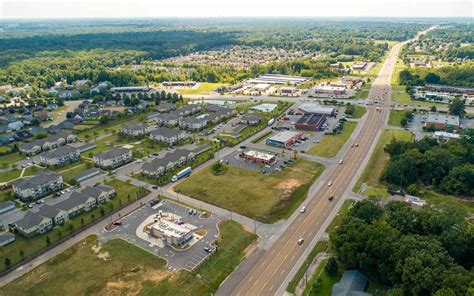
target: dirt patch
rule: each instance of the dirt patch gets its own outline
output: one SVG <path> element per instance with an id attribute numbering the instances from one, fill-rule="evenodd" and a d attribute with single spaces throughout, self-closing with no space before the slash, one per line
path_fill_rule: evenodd
<path id="1" fill-rule="evenodd" d="M 302 184 L 299 180 L 293 179 L 287 179 L 276 184 L 275 187 L 276 189 L 291 190 L 292 190 L 302 185 Z"/>
<path id="2" fill-rule="evenodd" d="M 106 286 L 105 291 L 103 291 L 102 295 L 114 296 L 125 295 L 139 295 L 141 289 L 141 285 L 138 283 L 134 281 L 117 281 L 115 282 L 108 282 Z"/>
<path id="3" fill-rule="evenodd" d="M 175 273 L 167 272 L 169 271 L 154 269 L 156 270 L 148 270 L 143 273 L 142 277 L 142 281 L 147 281 L 147 280 L 155 282 L 159 282 L 167 278 L 170 280 L 172 280 L 174 276 Z"/>
<path id="4" fill-rule="evenodd" d="M 98 258 L 104 261 L 108 261 L 110 259 L 109 257 L 109 253 L 105 251 L 103 252 L 99 251 L 101 250 L 101 244 L 98 244 L 91 247 L 91 248 L 97 256 L 97 258 Z"/>
<path id="5" fill-rule="evenodd" d="M 207 234 L 206 230 L 202 229 L 199 229 L 195 231 L 195 235 L 196 234 L 200 236 L 205 236 Z"/>

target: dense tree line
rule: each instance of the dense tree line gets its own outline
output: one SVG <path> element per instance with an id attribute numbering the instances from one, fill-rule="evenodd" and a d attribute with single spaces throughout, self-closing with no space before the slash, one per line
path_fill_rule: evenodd
<path id="1" fill-rule="evenodd" d="M 379 206 L 375 200 L 369 199 L 356 203 L 343 220 L 342 224 L 330 235 L 330 240 L 338 259 L 346 269 L 358 268 L 366 274 L 371 281 L 384 284 L 392 288 L 385 295 L 457 295 L 461 296 L 474 294 L 474 273 L 472 269 L 474 262 L 474 228 L 465 219 L 465 213 L 448 206 L 440 206 L 436 209 L 427 207 L 417 210 L 412 209 L 404 203 L 398 202 L 391 202 L 384 207 Z"/>
<path id="2" fill-rule="evenodd" d="M 426 186 L 432 186 L 436 189 L 448 194 L 464 196 L 474 196 L 474 146 L 467 138 L 460 141 L 452 141 L 445 143 L 440 143 L 434 139 L 426 138 L 421 140 L 412 142 L 393 140 L 383 149 L 391 156 L 382 176 L 382 179 L 390 183 L 404 187 L 414 184 L 422 184 Z"/>
<path id="3" fill-rule="evenodd" d="M 426 68 L 419 68 L 403 70 L 399 73 L 399 80 L 402 85 L 412 86 L 428 84 L 440 84 L 457 86 L 474 87 L 474 68 L 471 63 L 465 65 L 444 67 L 436 69 Z"/>

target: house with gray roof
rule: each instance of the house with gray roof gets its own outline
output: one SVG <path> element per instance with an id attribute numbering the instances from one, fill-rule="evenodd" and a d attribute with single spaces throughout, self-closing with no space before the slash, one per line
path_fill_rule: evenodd
<path id="1" fill-rule="evenodd" d="M 44 152 L 40 155 L 40 163 L 48 167 L 51 166 L 58 167 L 80 160 L 80 153 L 79 149 L 69 146 L 62 146 L 55 149 Z"/>
<path id="2" fill-rule="evenodd" d="M 106 185 L 99 185 L 95 186 L 89 186 L 84 188 L 82 192 L 84 194 L 88 196 L 92 197 L 96 200 L 97 204 L 101 204 L 106 202 L 110 200 L 112 198 L 116 196 L 116 192 L 114 188 L 110 186 Z"/>
<path id="3" fill-rule="evenodd" d="M 152 178 L 156 178 L 181 166 L 191 161 L 195 158 L 195 152 L 185 149 L 176 149 L 175 151 L 168 153 L 161 158 L 157 158 L 149 162 L 144 163 L 141 168 L 141 174 L 147 177 Z"/>
<path id="4" fill-rule="evenodd" d="M 2 232 L 4 233 L 0 233 L 0 247 L 2 247 L 10 243 L 15 241 L 15 235 L 13 233 L 9 232 Z"/>
<path id="5" fill-rule="evenodd" d="M 16 228 L 19 233 L 20 234 L 25 237 L 30 238 L 38 234 L 44 233 L 49 230 L 53 227 L 53 223 L 52 218 L 44 217 L 39 214 L 28 211 L 21 220 L 15 222 Z"/>
<path id="6" fill-rule="evenodd" d="M 126 148 L 121 147 L 119 148 L 114 148 L 110 150 L 104 152 L 98 153 L 94 155 L 93 160 L 96 166 L 103 169 L 113 169 L 117 167 L 132 161 L 133 158 L 131 150 Z"/>
<path id="7" fill-rule="evenodd" d="M 171 146 L 175 144 L 179 141 L 188 137 L 189 135 L 185 132 L 175 128 L 161 127 L 156 129 L 150 133 L 150 138 L 155 141 L 165 143 Z"/>
<path id="8" fill-rule="evenodd" d="M 62 176 L 56 173 L 48 171 L 44 171 L 34 176 L 26 177 L 12 181 L 13 192 L 23 201 L 28 202 L 39 198 L 61 189 L 63 185 L 63 180 Z"/>
<path id="9" fill-rule="evenodd" d="M 240 122 L 249 125 L 255 125 L 259 124 L 263 117 L 261 114 L 253 113 L 247 113 L 240 118 Z"/>
<path id="10" fill-rule="evenodd" d="M 56 204 L 55 203 L 55 207 L 66 212 L 67 212 L 69 218 L 76 216 L 85 211 L 88 211 L 96 207 L 97 205 L 96 199 L 83 193 L 73 192 L 70 197 Z"/>
<path id="11" fill-rule="evenodd" d="M 131 124 L 123 125 L 120 131 L 122 134 L 127 135 L 133 137 L 141 137 L 147 135 L 156 128 L 153 126 L 148 125 L 140 123 L 137 124 Z"/>
<path id="12" fill-rule="evenodd" d="M 19 149 L 22 154 L 29 155 L 35 155 L 43 151 L 47 151 L 72 142 L 76 141 L 77 137 L 75 134 L 69 133 L 65 133 L 63 132 L 41 139 L 32 142 L 26 143 L 20 146 Z"/>
<path id="13" fill-rule="evenodd" d="M 165 113 L 169 112 L 173 110 L 176 110 L 176 106 L 175 104 L 163 101 L 159 101 L 161 102 L 156 106 L 156 110 L 161 113 Z"/>
<path id="14" fill-rule="evenodd" d="M 208 122 L 209 121 L 205 118 L 201 117 L 194 117 L 188 116 L 190 117 L 185 117 L 180 120 L 178 125 L 182 128 L 189 130 L 195 131 L 200 130 L 205 128 Z"/>
<path id="15" fill-rule="evenodd" d="M 367 277 L 357 270 L 346 270 L 343 274 L 341 280 L 332 287 L 331 296 L 371 296 L 372 294 L 364 292 L 368 280 Z"/>
<path id="16" fill-rule="evenodd" d="M 39 209 L 38 214 L 44 217 L 51 218 L 55 226 L 64 224 L 69 218 L 68 213 L 64 210 L 58 208 L 56 207 L 45 204 Z"/>

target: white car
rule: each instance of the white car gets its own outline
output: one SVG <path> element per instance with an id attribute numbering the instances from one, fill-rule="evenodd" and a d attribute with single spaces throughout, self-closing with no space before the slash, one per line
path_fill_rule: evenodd
<path id="1" fill-rule="evenodd" d="M 306 211 L 306 207 L 304 206 L 300 209 L 300 213 L 305 213 Z"/>
<path id="2" fill-rule="evenodd" d="M 327 185 L 330 186 L 332 185 L 332 181 L 329 181 Z"/>
<path id="3" fill-rule="evenodd" d="M 341 158 L 339 161 L 339 164 L 343 164 L 343 160 Z"/>
<path id="4" fill-rule="evenodd" d="M 299 238 L 297 243 L 299 244 L 297 245 L 302 245 L 304 243 L 304 239 L 303 238 Z"/>

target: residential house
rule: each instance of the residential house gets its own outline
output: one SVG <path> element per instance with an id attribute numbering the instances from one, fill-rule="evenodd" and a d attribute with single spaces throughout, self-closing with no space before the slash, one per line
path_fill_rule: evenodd
<path id="1" fill-rule="evenodd" d="M 171 146 L 175 144 L 179 141 L 188 137 L 189 135 L 185 132 L 175 128 L 160 127 L 156 129 L 150 133 L 150 138 L 155 141 L 159 142 L 163 142 Z"/>
<path id="2" fill-rule="evenodd" d="M 96 200 L 97 204 L 102 204 L 108 201 L 116 195 L 115 189 L 113 187 L 106 185 L 98 185 L 93 187 L 89 186 L 83 189 L 82 193 L 88 196 L 92 197 Z"/>
<path id="3" fill-rule="evenodd" d="M 261 114 L 253 113 L 250 113 L 243 115 L 240 120 L 240 122 L 249 125 L 258 125 L 261 121 L 263 117 Z"/>
<path id="4" fill-rule="evenodd" d="M 47 151 L 40 155 L 40 161 L 43 165 L 50 166 L 57 166 L 57 167 L 66 165 L 66 164 L 74 162 L 80 160 L 80 153 L 78 148 L 67 146 L 63 146 L 53 150 Z"/>
<path id="5" fill-rule="evenodd" d="M 373 295 L 364 291 L 368 281 L 367 277 L 357 270 L 345 270 L 343 275 L 339 282 L 333 285 L 331 293 L 331 296 L 370 296 Z"/>
<path id="6" fill-rule="evenodd" d="M 0 136 L 0 145 L 6 145 L 14 141 L 15 141 L 15 139 L 13 135 L 9 134 L 3 134 L 1 135 Z"/>
<path id="7" fill-rule="evenodd" d="M 69 218 L 67 211 L 61 209 L 56 207 L 57 206 L 52 206 L 45 204 L 39 209 L 38 213 L 40 216 L 52 219 L 54 225 L 56 226 L 64 224 Z"/>
<path id="8" fill-rule="evenodd" d="M 16 228 L 19 233 L 20 234 L 25 237 L 30 238 L 38 234 L 44 233 L 49 230 L 53 227 L 53 220 L 50 218 L 41 216 L 39 214 L 28 211 L 21 220 L 15 222 Z"/>
<path id="9" fill-rule="evenodd" d="M 150 162 L 142 164 L 141 171 L 142 175 L 146 176 L 150 178 L 156 178 L 181 166 L 191 161 L 195 158 L 195 153 L 192 151 L 184 149 L 178 149 L 174 151 L 167 154 L 161 158 L 156 158 Z"/>
<path id="10" fill-rule="evenodd" d="M 75 134 L 69 133 L 59 133 L 49 137 L 41 139 L 28 143 L 23 144 L 19 148 L 20 152 L 26 155 L 35 155 L 43 151 L 47 151 L 72 142 L 76 141 L 77 137 Z"/>
<path id="11" fill-rule="evenodd" d="M 179 126 L 185 129 L 194 131 L 204 129 L 209 121 L 205 118 L 190 117 L 192 116 L 188 117 L 185 117 L 179 121 Z"/>
<path id="12" fill-rule="evenodd" d="M 89 211 L 97 206 L 97 202 L 94 198 L 83 193 L 73 192 L 68 199 L 66 199 L 56 204 L 55 203 L 55 207 L 63 211 L 67 212 L 69 219 L 80 214 L 81 212 Z"/>
<path id="13" fill-rule="evenodd" d="M 163 101 L 162 101 L 156 106 L 156 110 L 161 113 L 165 113 L 169 112 L 173 110 L 176 110 L 176 106 L 175 104 Z"/>
<path id="14" fill-rule="evenodd" d="M 134 137 L 140 137 L 144 136 L 148 134 L 156 128 L 153 126 L 148 125 L 139 123 L 140 124 L 133 124 L 123 125 L 120 132 L 123 134 Z"/>
<path id="15" fill-rule="evenodd" d="M 8 129 L 11 131 L 18 131 L 22 129 L 24 125 L 21 121 L 14 121 L 16 122 L 12 122 L 8 124 Z"/>
<path id="16" fill-rule="evenodd" d="M 14 180 L 12 183 L 13 191 L 21 200 L 25 202 L 29 202 L 36 199 L 44 196 L 50 193 L 57 191 L 61 189 L 63 185 L 63 180 L 62 176 L 58 174 L 53 172 L 46 171 L 38 174 L 34 176 L 28 177 L 24 177 L 20 179 Z"/>
<path id="17" fill-rule="evenodd" d="M 113 148 L 113 149 L 103 152 L 94 155 L 93 159 L 96 166 L 105 169 L 112 169 L 129 162 L 133 159 L 131 150 L 124 148 Z"/>

